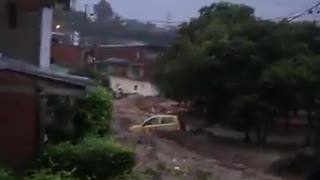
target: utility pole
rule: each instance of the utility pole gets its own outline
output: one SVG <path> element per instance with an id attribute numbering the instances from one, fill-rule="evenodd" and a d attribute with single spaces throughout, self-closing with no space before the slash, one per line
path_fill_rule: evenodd
<path id="1" fill-rule="evenodd" d="M 85 4 L 84 11 L 84 16 L 85 20 L 87 20 L 88 6 L 88 4 Z"/>
<path id="2" fill-rule="evenodd" d="M 172 16 L 171 12 L 167 12 L 166 17 L 166 23 L 168 27 L 171 23 L 172 21 Z"/>

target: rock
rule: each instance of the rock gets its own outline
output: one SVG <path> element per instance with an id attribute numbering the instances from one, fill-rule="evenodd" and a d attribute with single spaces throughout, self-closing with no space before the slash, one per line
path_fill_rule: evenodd
<path id="1" fill-rule="evenodd" d="M 245 168 L 243 164 L 234 164 L 235 168 L 240 169 L 244 169 Z"/>

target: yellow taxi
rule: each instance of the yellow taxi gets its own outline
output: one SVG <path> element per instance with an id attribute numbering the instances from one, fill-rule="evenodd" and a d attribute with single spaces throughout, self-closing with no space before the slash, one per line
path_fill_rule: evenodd
<path id="1" fill-rule="evenodd" d="M 142 132 L 140 133 L 155 131 L 159 130 L 170 131 L 178 131 L 182 129 L 181 124 L 181 123 L 176 115 L 155 115 L 145 120 L 142 124 L 136 125 L 134 125 L 129 128 L 129 132 Z"/>

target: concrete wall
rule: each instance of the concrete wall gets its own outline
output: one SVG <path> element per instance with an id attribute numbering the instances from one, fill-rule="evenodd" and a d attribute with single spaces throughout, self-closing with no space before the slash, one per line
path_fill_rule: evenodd
<path id="1" fill-rule="evenodd" d="M 43 8 L 42 12 L 41 23 L 41 27 L 40 46 L 40 61 L 39 63 L 40 67 L 44 68 L 48 68 L 50 67 L 51 49 L 52 30 L 53 16 L 53 10 L 50 8 Z"/>
<path id="2" fill-rule="evenodd" d="M 159 91 L 158 90 L 152 83 L 145 81 L 138 81 L 130 79 L 112 76 L 109 77 L 110 81 L 110 85 L 113 91 L 118 92 L 119 88 L 121 88 L 123 92 L 123 93 L 127 93 L 131 94 L 136 93 L 145 96 L 155 96 L 159 95 Z M 136 90 L 135 88 L 136 85 Z"/>
<path id="3" fill-rule="evenodd" d="M 0 0 L 0 52 L 5 56 L 18 59 L 24 60 L 36 65 L 42 65 L 43 67 L 47 67 L 50 61 L 50 57 L 51 29 L 50 13 L 50 9 L 45 12 L 41 9 L 33 12 L 18 10 L 17 19 L 17 27 L 11 30 L 8 26 L 8 16 L 6 6 L 6 0 Z M 41 31 L 41 28 L 48 32 L 46 33 Z M 46 22 L 46 24 L 42 26 L 41 22 Z M 43 13 L 46 17 L 42 18 Z M 40 49 L 42 49 L 42 54 L 40 53 Z M 42 60 L 40 62 L 40 55 Z M 50 25 L 50 28 L 46 27 Z M 41 37 L 43 38 L 41 43 Z"/>

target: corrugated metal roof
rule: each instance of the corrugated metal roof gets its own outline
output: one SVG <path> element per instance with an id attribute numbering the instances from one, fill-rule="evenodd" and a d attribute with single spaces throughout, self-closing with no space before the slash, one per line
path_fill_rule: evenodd
<path id="1" fill-rule="evenodd" d="M 57 72 L 51 69 L 43 69 L 31 64 L 25 62 L 20 60 L 17 60 L 5 57 L 0 57 L 0 70 L 9 70 L 23 73 L 35 76 L 42 78 L 44 78 L 70 84 L 84 87 L 93 84 L 97 84 L 92 80 L 86 77 L 84 77 L 72 75 Z"/>
<path id="2" fill-rule="evenodd" d="M 96 64 L 107 63 L 123 64 L 127 64 L 129 61 L 127 59 L 117 58 L 108 58 L 108 59 L 97 61 L 95 61 Z"/>
<path id="3" fill-rule="evenodd" d="M 103 44 L 98 46 L 98 47 L 107 48 L 112 48 L 127 47 L 148 47 L 146 46 L 155 47 L 162 47 L 164 48 L 169 46 L 160 45 L 152 44 L 150 44 L 142 42 L 129 42 L 131 43 L 117 44 Z"/>
<path id="4" fill-rule="evenodd" d="M 69 68 L 64 67 L 57 64 L 51 64 L 50 69 L 53 71 L 58 73 L 69 74 L 70 70 Z"/>
<path id="5" fill-rule="evenodd" d="M 111 44 L 99 45 L 99 47 L 140 47 L 147 46 L 148 44 L 140 42 L 133 42 L 133 43 L 117 44 Z"/>

